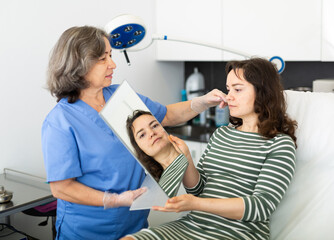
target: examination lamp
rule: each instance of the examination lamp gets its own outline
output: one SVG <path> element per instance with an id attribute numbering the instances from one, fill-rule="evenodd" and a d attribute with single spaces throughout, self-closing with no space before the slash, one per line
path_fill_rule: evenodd
<path id="1" fill-rule="evenodd" d="M 146 32 L 146 28 L 144 23 L 142 19 L 136 16 L 132 15 L 124 14 L 125 15 L 120 15 L 111 20 L 105 27 L 106 32 L 110 34 L 110 38 L 109 40 L 112 48 L 120 50 L 124 53 L 128 65 L 131 65 L 126 51 L 139 51 L 145 49 L 151 45 L 154 40 L 166 40 L 173 41 L 182 42 L 204 46 L 221 50 L 240 55 L 246 58 L 251 58 L 252 55 L 241 51 L 223 46 L 205 42 L 200 42 L 182 38 L 178 38 L 170 36 L 157 34 L 153 34 L 151 38 L 149 43 L 145 46 L 138 48 L 132 48 L 144 39 Z M 275 56 L 271 58 L 270 57 L 269 61 L 275 63 L 278 69 L 278 73 L 282 73 L 285 67 L 285 63 L 282 58 L 278 56 Z"/>

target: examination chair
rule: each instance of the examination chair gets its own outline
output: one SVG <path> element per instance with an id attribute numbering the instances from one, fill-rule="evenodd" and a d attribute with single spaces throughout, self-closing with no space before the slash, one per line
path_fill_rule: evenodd
<path id="1" fill-rule="evenodd" d="M 303 92 L 291 91 L 285 91 L 288 107 L 287 111 L 289 116 L 298 122 L 297 136 L 296 167 L 295 175 L 282 201 L 274 213 L 271 218 L 271 239 L 276 240 L 323 240 L 334 239 L 334 126 L 333 122 L 334 118 L 334 93 Z"/>
<path id="2" fill-rule="evenodd" d="M 298 128 L 296 132 L 298 147 L 296 153 L 296 169 L 294 177 L 286 193 L 278 207 L 271 217 L 270 227 L 271 231 L 271 240 L 327 240 L 334 239 L 334 126 L 333 122 L 334 118 L 334 93 L 303 92 L 287 90 L 285 92 L 288 107 L 287 112 L 290 117 L 298 122 Z M 161 213 L 150 212 L 150 226 L 155 226 L 158 221 L 163 222 L 172 221 L 180 216 L 180 214 L 171 213 L 162 215 Z"/>

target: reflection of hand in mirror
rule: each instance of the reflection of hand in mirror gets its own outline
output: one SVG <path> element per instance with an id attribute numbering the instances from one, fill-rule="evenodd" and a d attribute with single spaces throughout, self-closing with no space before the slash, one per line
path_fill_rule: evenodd
<path id="1" fill-rule="evenodd" d="M 138 188 L 140 189 L 126 191 L 120 194 L 112 193 L 105 191 L 103 199 L 104 209 L 112 208 L 124 206 L 131 206 L 134 200 L 147 191 L 147 188 L 143 187 L 144 188 Z"/>
<path id="2" fill-rule="evenodd" d="M 183 153 L 188 160 L 188 161 L 192 161 L 192 158 L 188 147 L 185 142 L 181 139 L 175 136 L 171 135 L 169 135 L 169 138 L 175 148 L 175 149 L 179 149 L 181 152 L 179 153 Z"/>
<path id="3" fill-rule="evenodd" d="M 169 140 L 168 134 L 152 114 L 148 111 L 136 110 L 133 115 L 128 117 L 126 126 L 130 141 L 134 148 L 138 159 L 152 176 L 159 182 L 159 184 L 169 196 L 174 196 L 178 188 L 184 172 L 188 163 L 186 159 L 184 159 L 184 155 L 177 151 L 173 145 Z"/>

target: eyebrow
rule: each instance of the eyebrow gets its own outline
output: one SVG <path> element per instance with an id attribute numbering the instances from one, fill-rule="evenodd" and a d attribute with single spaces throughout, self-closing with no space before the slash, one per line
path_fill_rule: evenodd
<path id="1" fill-rule="evenodd" d="M 153 120 L 149 123 L 149 127 L 150 126 L 155 122 L 157 122 L 157 120 L 155 119 Z M 137 136 L 140 132 L 144 131 L 144 130 L 142 127 L 136 134 L 136 138 Z"/>
<path id="2" fill-rule="evenodd" d="M 243 86 L 245 84 L 239 83 L 235 83 L 237 84 L 232 84 L 231 88 L 232 87 L 234 87 L 239 85 Z M 228 87 L 228 85 L 225 86 Z"/>
<path id="3" fill-rule="evenodd" d="M 151 121 L 149 125 L 151 126 L 153 123 L 157 122 L 157 120 L 155 119 Z"/>

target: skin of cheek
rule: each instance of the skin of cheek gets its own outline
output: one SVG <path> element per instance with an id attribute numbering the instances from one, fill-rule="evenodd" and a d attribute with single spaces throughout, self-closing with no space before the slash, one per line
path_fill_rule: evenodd
<path id="1" fill-rule="evenodd" d="M 137 139 L 136 141 L 138 145 L 142 150 L 142 151 L 148 155 L 153 157 L 163 149 L 169 145 L 170 143 L 166 134 L 161 138 L 161 139 L 152 146 L 151 141 L 148 139 Z M 160 134 L 159 136 L 161 136 Z"/>

